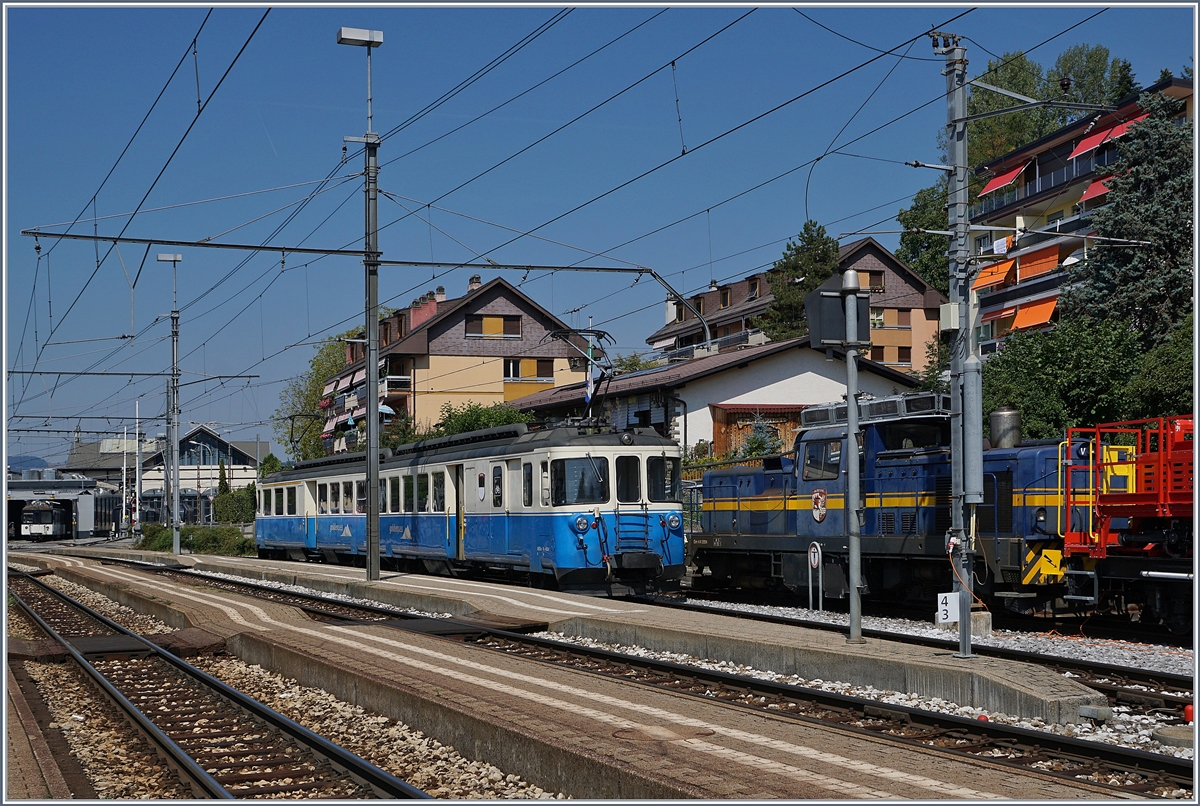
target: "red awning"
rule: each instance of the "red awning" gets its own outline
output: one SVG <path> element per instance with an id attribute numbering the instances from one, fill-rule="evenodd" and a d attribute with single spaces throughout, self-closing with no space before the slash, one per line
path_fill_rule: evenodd
<path id="1" fill-rule="evenodd" d="M 1099 179 L 1093 180 L 1086 189 L 1080 199 L 1080 203 L 1109 193 L 1109 188 L 1103 184 L 1113 177 L 1110 176 Z"/>
<path id="2" fill-rule="evenodd" d="M 1059 265 L 1059 247 L 1055 245 L 1044 249 L 1029 253 L 1020 256 L 1019 271 L 1019 278 L 1022 282 L 1032 278 L 1053 272 Z"/>
<path id="3" fill-rule="evenodd" d="M 1105 130 L 1093 133 L 1082 140 L 1067 158 L 1072 159 L 1094 150 L 1107 141 L 1124 135 L 1132 125 L 1144 119 L 1148 115 L 1145 113 L 1130 120 L 1115 125 Z"/>
<path id="4" fill-rule="evenodd" d="M 981 267 L 978 275 L 972 286 L 973 289 L 978 290 L 1004 283 L 1008 280 L 1015 263 L 1012 259 L 999 261 L 995 263 Z"/>
<path id="5" fill-rule="evenodd" d="M 990 193 L 1007 186 L 1015 181 L 1017 177 L 1027 166 L 1029 161 L 1015 168 L 997 175 L 990 180 L 979 193 L 980 196 Z"/>
<path id="6" fill-rule="evenodd" d="M 987 322 L 1016 315 L 1017 310 L 1016 306 L 1002 309 L 985 313 L 982 315 L 981 322 Z"/>

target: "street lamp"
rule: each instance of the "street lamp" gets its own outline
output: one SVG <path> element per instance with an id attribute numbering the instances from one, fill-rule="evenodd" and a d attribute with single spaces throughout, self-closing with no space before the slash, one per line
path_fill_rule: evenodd
<path id="1" fill-rule="evenodd" d="M 364 259 L 366 294 L 365 307 L 367 348 L 365 362 L 367 408 L 366 415 L 366 485 L 367 489 L 365 578 L 369 581 L 378 580 L 380 575 L 379 507 L 379 413 L 378 362 L 379 340 L 378 299 L 378 270 L 380 254 L 378 250 L 378 167 L 377 152 L 381 139 L 372 128 L 371 51 L 383 43 L 383 31 L 342 27 L 337 34 L 338 44 L 365 47 L 367 59 L 367 133 L 362 137 L 345 137 L 344 142 L 363 143 L 365 153 L 365 224 Z"/>
<path id="2" fill-rule="evenodd" d="M 170 454 L 172 502 L 171 507 L 172 531 L 172 550 L 175 555 L 180 554 L 179 488 L 180 484 L 179 472 L 178 397 L 179 378 L 178 359 L 179 317 L 176 280 L 177 264 L 182 261 L 182 254 L 159 253 L 156 260 L 161 263 L 170 262 L 173 270 L 172 283 L 173 298 L 171 315 L 172 329 L 172 369 L 168 397 L 168 438 Z"/>

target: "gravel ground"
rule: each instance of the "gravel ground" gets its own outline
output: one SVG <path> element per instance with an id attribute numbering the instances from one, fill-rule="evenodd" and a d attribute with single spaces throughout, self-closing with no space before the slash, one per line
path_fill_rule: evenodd
<path id="1" fill-rule="evenodd" d="M 344 702 L 319 689 L 307 687 L 229 656 L 191 659 L 196 666 L 325 737 L 440 799 L 565 799 L 564 794 L 548 792 L 498 768 L 462 757 L 454 748 L 398 722 Z M 130 740 L 131 731 L 113 708 L 92 692 L 83 675 L 70 664 L 25 664 L 38 686 L 64 736 L 101 798 L 190 798 L 140 740 Z M 171 632 L 172 628 L 89 589 L 56 577 L 40 578 L 129 629 L 148 634 Z M 9 636 L 39 638 L 36 629 L 19 613 L 10 609 L 7 620 Z"/>
<path id="2" fill-rule="evenodd" d="M 60 730 L 99 797 L 104 799 L 191 798 L 192 794 L 159 759 L 154 750 L 129 727 L 115 707 L 104 697 L 97 695 L 81 671 L 73 664 L 48 664 L 25 662 L 25 670 L 36 683 L 54 720 L 48 727 Z"/>
<path id="3" fill-rule="evenodd" d="M 1182 648 L 1103 639 L 997 630 L 989 636 L 974 638 L 975 643 L 982 646 L 992 646 L 1113 665 L 1195 676 L 1195 651 Z M 724 603 L 697 600 L 688 603 L 712 608 L 823 622 L 833 624 L 848 625 L 848 614 L 821 612 L 800 608 Z M 955 639 L 959 633 L 936 628 L 929 622 L 867 616 L 862 619 L 862 628 L 886 631 L 896 634 Z"/>

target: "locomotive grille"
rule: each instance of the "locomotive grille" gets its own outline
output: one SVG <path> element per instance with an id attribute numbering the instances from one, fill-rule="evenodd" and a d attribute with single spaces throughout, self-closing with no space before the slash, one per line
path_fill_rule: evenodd
<path id="1" fill-rule="evenodd" d="M 949 476 L 938 476 L 935 480 L 935 487 L 934 491 L 935 503 L 934 534 L 943 534 L 951 527 L 951 505 L 952 501 L 951 480 Z"/>
<path id="2" fill-rule="evenodd" d="M 880 534 L 895 534 L 895 525 L 896 521 L 894 512 L 884 512 L 879 514 Z"/>
<path id="3" fill-rule="evenodd" d="M 904 512 L 901 516 L 901 532 L 904 534 L 915 534 L 916 530 L 916 524 L 917 520 L 915 512 Z"/>
<path id="4" fill-rule="evenodd" d="M 980 532 L 1005 534 L 1012 531 L 1012 494 L 1013 484 L 1011 471 L 1007 470 L 994 473 L 987 473 L 984 477 L 984 502 L 977 510 L 978 528 Z"/>

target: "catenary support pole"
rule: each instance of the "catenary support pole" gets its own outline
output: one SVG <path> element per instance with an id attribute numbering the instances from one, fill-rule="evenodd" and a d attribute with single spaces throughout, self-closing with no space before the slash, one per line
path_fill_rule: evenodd
<path id="1" fill-rule="evenodd" d="M 847 406 L 846 481 L 846 499 L 844 512 L 849 544 L 849 602 L 850 628 L 847 641 L 851 643 L 864 643 L 861 628 L 861 507 L 858 441 L 858 384 L 857 371 L 858 349 L 858 294 L 860 287 L 857 270 L 850 268 L 842 274 L 842 292 L 845 310 L 846 338 L 845 351 L 847 371 L 846 402 Z"/>

